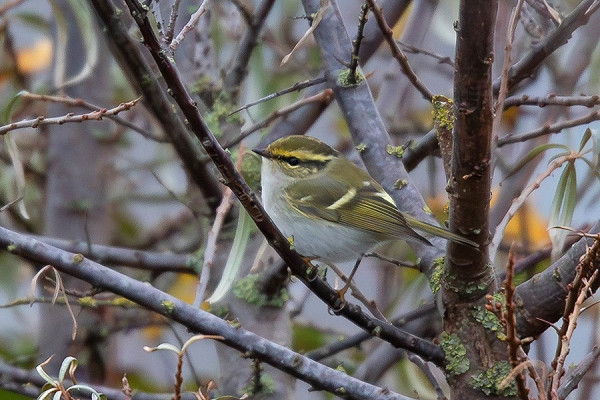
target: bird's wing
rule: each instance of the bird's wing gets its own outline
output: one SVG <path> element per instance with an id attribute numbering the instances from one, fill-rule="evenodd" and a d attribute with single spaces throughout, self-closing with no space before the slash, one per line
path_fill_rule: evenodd
<path id="1" fill-rule="evenodd" d="M 290 186 L 285 190 L 285 194 L 293 207 L 311 218 L 319 218 L 350 227 L 380 234 L 385 237 L 412 238 L 420 240 L 425 240 L 408 225 L 403 215 L 397 208 L 390 196 L 374 181 L 364 172 L 361 174 L 350 175 L 359 180 L 350 182 L 342 182 L 334 180 L 323 174 L 300 181 Z"/>

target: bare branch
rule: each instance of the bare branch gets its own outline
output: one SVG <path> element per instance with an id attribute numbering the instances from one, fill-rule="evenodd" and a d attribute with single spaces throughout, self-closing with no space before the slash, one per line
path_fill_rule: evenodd
<path id="1" fill-rule="evenodd" d="M 600 346 L 594 346 L 593 350 L 574 368 L 569 370 L 557 391 L 558 399 L 564 400 L 578 385 L 587 372 L 593 367 L 600 356 Z"/>
<path id="2" fill-rule="evenodd" d="M 376 3 L 375 0 L 366 0 L 375 16 L 376 20 L 383 35 L 391 50 L 393 56 L 398 62 L 402 70 L 412 84 L 422 95 L 426 100 L 431 101 L 434 95 L 430 91 L 415 73 L 409 64 L 406 56 L 396 43 L 391 29 L 386 22 L 381 9 Z"/>
<path id="3" fill-rule="evenodd" d="M 104 116 L 116 115 L 121 112 L 129 110 L 136 105 L 140 98 L 138 98 L 129 102 L 122 103 L 116 107 L 109 109 L 102 109 L 85 114 L 76 115 L 71 113 L 60 117 L 48 117 L 40 116 L 32 120 L 25 120 L 5 125 L 0 127 L 0 135 L 3 135 L 13 130 L 17 129 L 28 128 L 26 127 L 36 128 L 42 125 L 61 124 L 73 122 L 82 122 L 90 120 L 102 120 Z"/>
<path id="4" fill-rule="evenodd" d="M 342 372 L 334 370 L 239 327 L 235 327 L 215 316 L 190 305 L 151 286 L 143 283 L 84 258 L 80 255 L 66 252 L 0 227 L 0 247 L 33 261 L 51 264 L 58 270 L 88 282 L 96 287 L 103 287 L 138 304 L 185 326 L 194 332 L 210 335 L 219 335 L 225 338 L 223 343 L 244 353 L 252 356 L 307 382 L 317 388 L 335 393 L 339 387 L 344 387 L 347 398 L 380 400 L 387 399 L 407 400 L 406 397 L 376 387 L 353 378 Z"/>
<path id="5" fill-rule="evenodd" d="M 512 136 L 508 136 L 498 139 L 497 143 L 497 147 L 502 147 L 506 145 L 526 141 L 538 137 L 554 133 L 558 133 L 565 129 L 590 123 L 594 121 L 600 120 L 600 111 L 594 111 L 589 114 L 581 117 L 561 121 L 554 124 L 544 126 L 527 133 Z"/>
<path id="6" fill-rule="evenodd" d="M 600 104 L 600 96 L 596 95 L 586 96 L 559 96 L 554 94 L 550 94 L 544 97 L 534 97 L 526 95 L 510 97 L 505 100 L 504 105 L 504 110 L 512 107 L 527 106 L 525 105 L 542 107 L 551 106 L 583 106 L 591 108 L 592 107 Z"/>
<path id="7" fill-rule="evenodd" d="M 175 52 L 181 41 L 185 38 L 186 34 L 194 28 L 198 22 L 201 16 L 206 12 L 206 8 L 211 0 L 203 0 L 203 1 L 197 11 L 192 14 L 189 20 L 175 38 L 169 43 L 169 47 L 171 52 Z M 170 18 L 174 18 L 174 13 L 172 13 Z M 170 21 L 169 28 L 172 26 Z"/>
<path id="8" fill-rule="evenodd" d="M 542 40 L 534 46 L 530 52 L 529 52 L 509 69 L 508 74 L 507 89 L 510 91 L 516 84 L 529 77 L 546 59 L 551 54 L 558 48 L 567 43 L 574 31 L 587 23 L 591 15 L 597 8 L 591 9 L 595 0 L 583 0 L 562 22 L 558 27 Z M 498 92 L 500 88 L 500 78 L 494 82 L 494 92 Z"/>

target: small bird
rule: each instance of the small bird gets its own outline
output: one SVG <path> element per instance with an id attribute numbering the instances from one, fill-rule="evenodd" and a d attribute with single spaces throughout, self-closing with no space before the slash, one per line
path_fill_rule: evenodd
<path id="1" fill-rule="evenodd" d="M 297 252 L 306 257 L 313 257 L 332 263 L 356 260 L 364 254 L 385 243 L 396 239 L 410 240 L 430 245 L 429 241 L 413 229 L 477 248 L 478 244 L 442 228 L 426 223 L 400 211 L 391 196 L 365 171 L 339 154 L 335 149 L 315 138 L 299 135 L 293 135 L 276 140 L 264 149 L 254 149 L 263 159 L 261 171 L 262 201 L 265 209 L 284 236 L 290 238 Z"/>

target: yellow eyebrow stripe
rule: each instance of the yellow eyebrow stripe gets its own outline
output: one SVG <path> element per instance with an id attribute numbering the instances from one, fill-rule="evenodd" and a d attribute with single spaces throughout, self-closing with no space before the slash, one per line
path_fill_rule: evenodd
<path id="1" fill-rule="evenodd" d="M 350 201 L 354 198 L 357 192 L 355 188 L 351 187 L 350 187 L 346 193 L 332 204 L 325 208 L 333 210 L 337 209 L 341 207 Z"/>

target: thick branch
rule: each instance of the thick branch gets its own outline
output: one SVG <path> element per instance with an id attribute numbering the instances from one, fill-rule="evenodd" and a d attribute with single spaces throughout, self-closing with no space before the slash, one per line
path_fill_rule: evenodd
<path id="1" fill-rule="evenodd" d="M 30 260 L 54 266 L 58 270 L 90 283 L 97 288 L 103 288 L 132 301 L 183 325 L 192 331 L 204 334 L 224 336 L 223 343 L 244 353 L 249 357 L 257 358 L 312 385 L 317 388 L 335 393 L 342 386 L 348 398 L 357 399 L 407 399 L 407 398 L 362 382 L 342 372 L 331 369 L 277 344 L 262 338 L 242 328 L 236 327 L 217 317 L 192 306 L 151 286 L 119 273 L 73 253 L 66 252 L 25 236 L 0 227 L 0 247 Z"/>
<path id="2" fill-rule="evenodd" d="M 537 337 L 549 327 L 549 322 L 553 323 L 562 317 L 569 288 L 569 284 L 574 280 L 576 273 L 576 267 L 579 263 L 581 258 L 592 244 L 593 240 L 589 238 L 583 238 L 569 249 L 563 256 L 544 271 L 515 288 L 515 303 L 517 307 L 517 331 L 520 338 Z M 594 270 L 600 268 L 600 254 L 588 255 L 590 261 L 585 272 L 586 277 L 590 277 Z M 600 226 L 598 222 L 589 232 L 593 233 L 599 232 Z M 596 280 L 593 290 L 598 288 L 599 284 Z"/>
<path id="3" fill-rule="evenodd" d="M 488 220 L 491 180 L 492 105 L 491 77 L 493 58 L 493 41 L 497 2 L 493 1 L 461 0 L 460 17 L 457 30 L 456 67 L 454 82 L 455 122 L 453 138 L 452 171 L 447 190 L 450 198 L 450 229 L 480 243 L 480 249 L 466 248 L 458 244 L 450 243 L 446 263 L 447 275 L 456 280 L 450 284 L 459 298 L 465 295 L 477 298 L 486 294 L 489 285 L 493 285 L 493 271 L 489 264 L 486 243 L 488 239 Z M 465 291 L 470 284 L 478 287 L 478 291 Z"/>
<path id="4" fill-rule="evenodd" d="M 43 236 L 31 236 L 35 239 L 69 252 L 79 253 L 91 259 L 104 264 L 125 266 L 147 270 L 155 273 L 168 272 L 172 272 L 194 274 L 198 273 L 192 267 L 195 261 L 193 255 L 187 254 L 176 254 L 164 252 L 156 252 L 93 244 L 89 244 L 82 241 L 73 241 L 47 237 Z"/>

